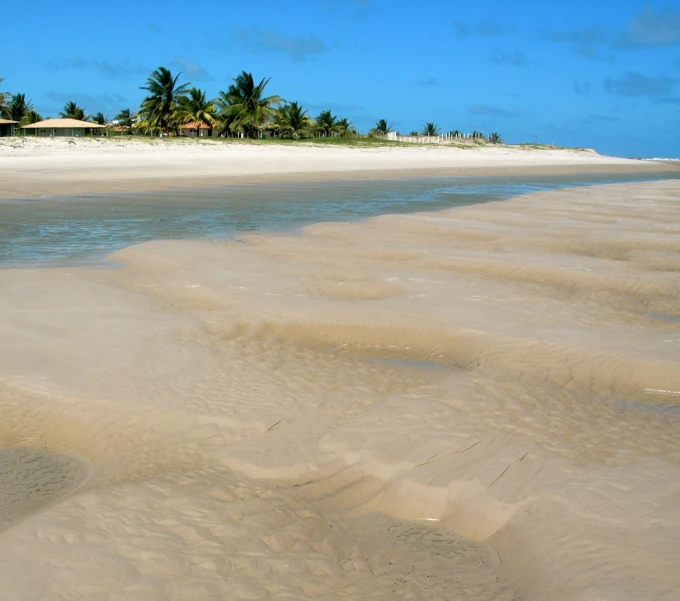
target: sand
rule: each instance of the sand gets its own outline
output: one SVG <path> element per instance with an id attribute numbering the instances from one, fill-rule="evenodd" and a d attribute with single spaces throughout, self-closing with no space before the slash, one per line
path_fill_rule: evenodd
<path id="1" fill-rule="evenodd" d="M 362 223 L 319 223 L 294 236 L 250 235 L 225 243 L 170 241 L 140 244 L 115 253 L 121 268 L 1 269 L 0 273 L 0 482 L 10 482 L 13 509 L 22 494 L 35 502 L 12 514 L 0 532 L 0 599 L 42 600 L 375 599 L 569 600 L 676 599 L 680 596 L 680 245 L 680 181 L 670 180 L 535 193 L 505 201 L 430 213 L 377 217 Z"/>
<path id="2" fill-rule="evenodd" d="M 590 150 L 579 150 L 502 146 L 485 146 L 474 148 L 423 146 L 360 148 L 308 145 L 255 144 L 238 142 L 183 140 L 37 138 L 0 138 L 0 198 L 155 190 L 269 181 L 351 178 L 355 179 L 416 176 L 529 174 L 679 171 L 680 166 L 656 161 L 641 161 L 602 156 Z"/>

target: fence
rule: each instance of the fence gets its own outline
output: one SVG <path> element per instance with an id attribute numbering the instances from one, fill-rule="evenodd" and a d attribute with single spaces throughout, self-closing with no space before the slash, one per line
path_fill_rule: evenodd
<path id="1" fill-rule="evenodd" d="M 487 141 L 484 137 L 478 136 L 474 136 L 471 134 L 464 134 L 454 135 L 449 133 L 441 135 L 433 136 L 416 135 L 414 136 L 404 136 L 400 135 L 396 132 L 389 132 L 386 137 L 387 140 L 409 143 L 420 144 L 450 144 L 459 143 L 465 141 Z"/>

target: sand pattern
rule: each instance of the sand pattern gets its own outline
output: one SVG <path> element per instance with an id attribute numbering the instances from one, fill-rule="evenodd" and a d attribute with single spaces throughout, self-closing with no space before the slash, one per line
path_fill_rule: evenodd
<path id="1" fill-rule="evenodd" d="M 92 463 L 92 478 L 64 498 L 18 518 L 0 536 L 0 599 L 44 600 L 69 599 L 405 599 L 552 600 L 677 599 L 680 594 L 680 443 L 680 183 L 670 180 L 530 194 L 507 201 L 432 213 L 381 216 L 361 223 L 319 223 L 294 236 L 250 235 L 225 243 L 174 241 L 144 243 L 116 253 L 119 269 L 65 268 L 0 271 L 0 445 L 9 446 L 31 437 L 46 451 L 72 450 Z"/>

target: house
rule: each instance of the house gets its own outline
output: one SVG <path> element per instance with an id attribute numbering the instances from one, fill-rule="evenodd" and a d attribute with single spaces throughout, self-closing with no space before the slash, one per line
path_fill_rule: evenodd
<path id="1" fill-rule="evenodd" d="M 0 118 L 0 137 L 6 137 L 13 136 L 15 132 L 15 127 L 20 122 L 7 119 Z"/>
<path id="2" fill-rule="evenodd" d="M 21 133 L 25 135 L 46 136 L 50 137 L 63 136 L 81 137 L 93 133 L 101 133 L 105 126 L 90 122 L 67 118 L 61 119 L 49 119 L 20 127 Z"/>
<path id="3" fill-rule="evenodd" d="M 189 122 L 179 126 L 179 130 L 180 136 L 193 137 L 206 137 L 210 135 L 212 127 L 206 123 L 202 122 L 198 125 L 194 122 Z"/>

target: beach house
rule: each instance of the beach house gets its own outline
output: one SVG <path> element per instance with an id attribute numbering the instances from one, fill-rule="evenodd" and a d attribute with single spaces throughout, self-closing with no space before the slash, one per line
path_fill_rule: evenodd
<path id="1" fill-rule="evenodd" d="M 63 118 L 59 119 L 49 119 L 20 127 L 22 135 L 31 135 L 47 137 L 67 136 L 76 137 L 81 137 L 86 135 L 95 133 L 99 134 L 105 129 L 104 125 L 68 118 Z"/>
<path id="2" fill-rule="evenodd" d="M 15 132 L 15 127 L 20 122 L 7 119 L 0 118 L 0 137 L 6 137 L 13 136 Z"/>
<path id="3" fill-rule="evenodd" d="M 189 122 L 179 126 L 179 130 L 180 136 L 195 137 L 206 137 L 210 135 L 211 130 L 211 126 L 203 122 L 201 122 L 198 126 L 196 122 Z"/>

